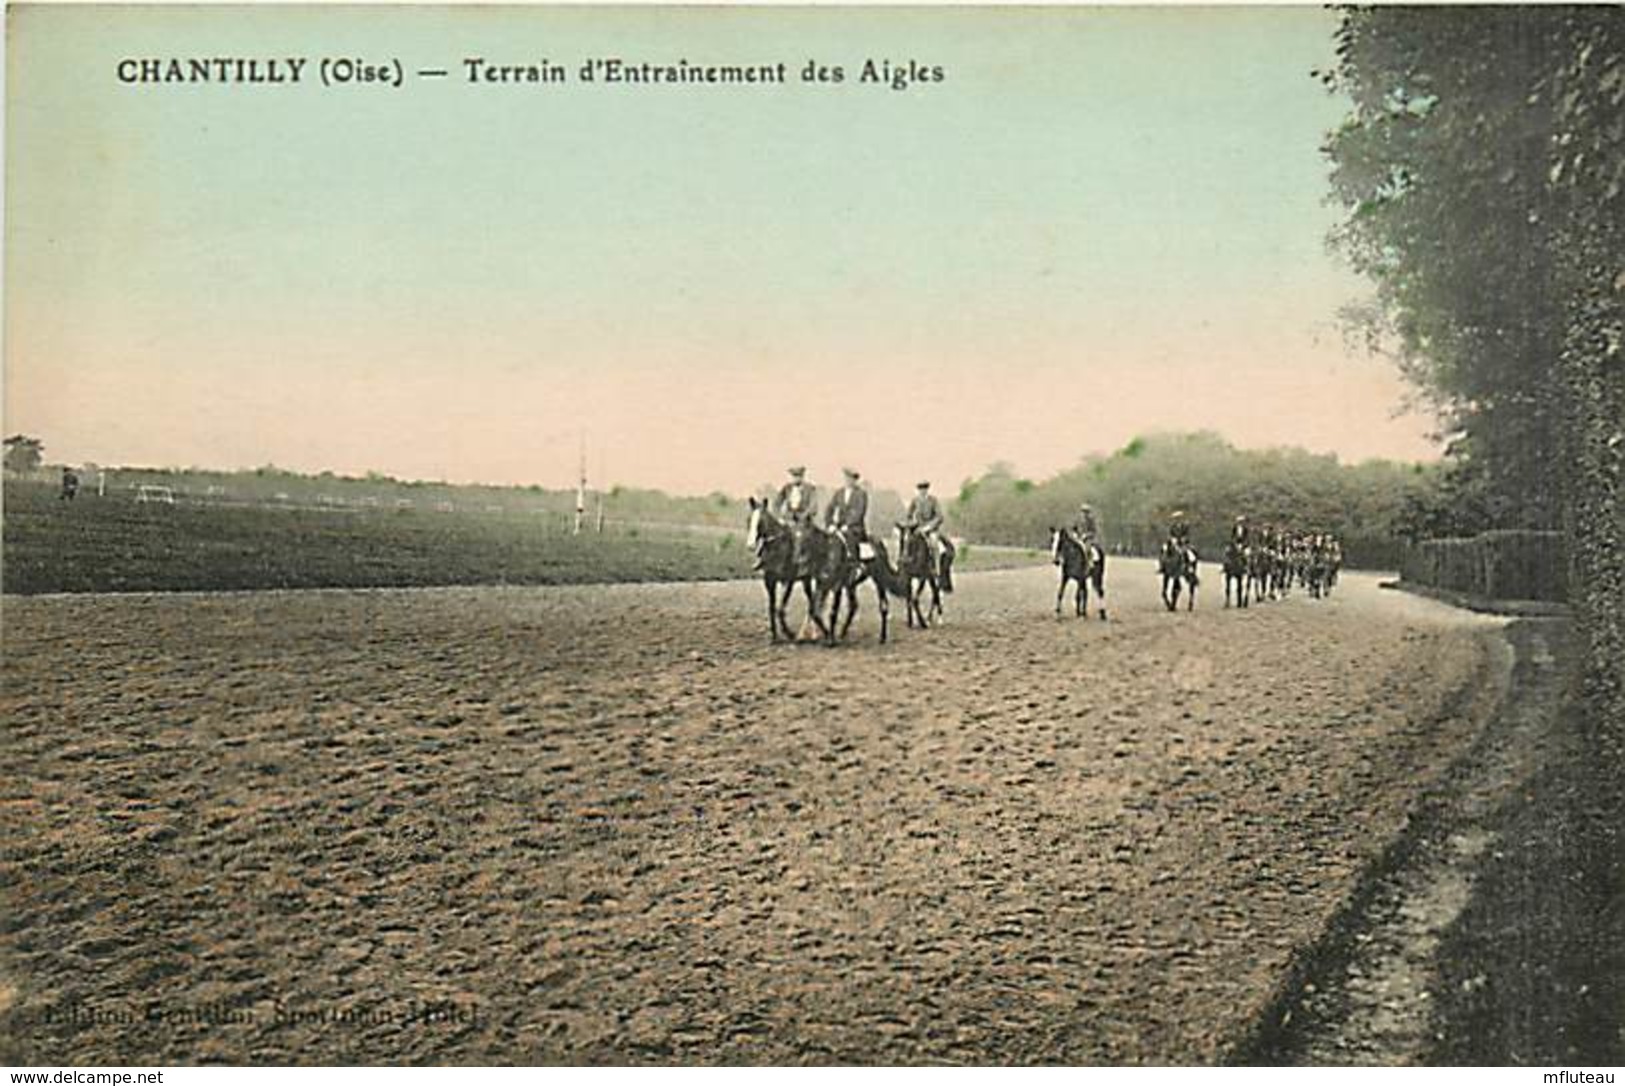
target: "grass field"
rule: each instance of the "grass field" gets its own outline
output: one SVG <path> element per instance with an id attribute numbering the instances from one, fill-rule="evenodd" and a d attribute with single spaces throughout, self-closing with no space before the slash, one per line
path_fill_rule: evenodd
<path id="1" fill-rule="evenodd" d="M 752 576 L 742 532 L 617 526 L 603 534 L 571 535 L 549 520 L 510 512 L 477 513 L 388 508 L 336 509 L 220 504 L 140 504 L 130 494 L 84 494 L 72 503 L 59 501 L 52 486 L 10 483 L 5 486 L 3 589 L 6 593 L 208 590 L 340 587 L 393 587 L 498 584 L 568 584 L 731 579 Z M 1039 552 L 971 547 L 963 568 L 998 568 L 1035 562 Z"/>

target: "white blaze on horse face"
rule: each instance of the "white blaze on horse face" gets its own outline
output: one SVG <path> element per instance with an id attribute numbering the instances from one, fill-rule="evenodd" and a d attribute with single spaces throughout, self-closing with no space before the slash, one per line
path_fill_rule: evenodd
<path id="1" fill-rule="evenodd" d="M 1061 534 L 1059 530 L 1052 529 L 1052 537 L 1051 554 L 1052 560 L 1059 557 L 1060 539 Z"/>
<path id="2" fill-rule="evenodd" d="M 747 546 L 753 549 L 757 546 L 760 536 L 762 510 L 760 506 L 753 506 L 749 517 L 747 533 Z"/>

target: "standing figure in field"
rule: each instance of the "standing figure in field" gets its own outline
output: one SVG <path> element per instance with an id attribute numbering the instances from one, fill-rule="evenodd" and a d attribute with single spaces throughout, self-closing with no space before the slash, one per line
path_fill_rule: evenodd
<path id="1" fill-rule="evenodd" d="M 76 473 L 70 468 L 65 466 L 62 470 L 60 500 L 69 501 L 74 500 L 80 485 L 80 481 Z"/>
<path id="2" fill-rule="evenodd" d="M 1233 588 L 1236 607 L 1247 608 L 1249 603 L 1248 584 L 1252 548 L 1250 528 L 1246 514 L 1238 514 L 1233 523 L 1224 554 L 1223 569 L 1225 581 L 1225 608 L 1231 606 Z"/>
<path id="3" fill-rule="evenodd" d="M 1051 549 L 1053 562 L 1062 568 L 1062 577 L 1057 596 L 1056 610 L 1058 615 L 1067 580 L 1077 580 L 1076 601 L 1078 615 L 1086 615 L 1088 606 L 1088 583 L 1092 583 L 1098 600 L 1100 621 L 1107 620 L 1104 584 L 1106 554 L 1100 543 L 1100 530 L 1097 516 L 1089 503 L 1083 503 L 1074 522 L 1062 529 L 1052 529 Z"/>
<path id="4" fill-rule="evenodd" d="M 917 618 L 921 626 L 929 625 L 929 620 L 942 614 L 941 594 L 952 592 L 951 569 L 954 553 L 951 543 L 941 536 L 943 517 L 939 503 L 929 492 L 929 481 L 922 481 L 917 486 L 917 492 L 907 508 L 904 519 L 898 523 L 900 571 L 910 580 L 908 623 L 913 626 Z M 919 598 L 927 587 L 931 588 L 932 602 L 929 616 L 920 609 Z"/>
<path id="5" fill-rule="evenodd" d="M 1161 548 L 1159 556 L 1159 569 L 1162 579 L 1162 599 L 1168 610 L 1176 610 L 1182 587 L 1188 589 L 1187 611 L 1193 609 L 1198 583 L 1198 556 L 1189 541 L 1189 525 L 1184 513 L 1176 510 L 1170 517 L 1168 536 Z"/>

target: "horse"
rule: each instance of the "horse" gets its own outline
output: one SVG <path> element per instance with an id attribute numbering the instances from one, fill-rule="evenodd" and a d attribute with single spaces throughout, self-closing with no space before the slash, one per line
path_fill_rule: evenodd
<path id="1" fill-rule="evenodd" d="M 1055 608 L 1057 616 L 1061 615 L 1065 589 L 1069 581 L 1075 582 L 1075 612 L 1078 617 L 1086 616 L 1088 609 L 1088 584 L 1092 582 L 1099 601 L 1099 618 L 1104 622 L 1107 618 L 1104 587 L 1105 553 L 1099 545 L 1091 540 L 1086 548 L 1071 532 L 1059 528 L 1051 527 L 1051 559 L 1061 568 L 1061 578 L 1057 592 Z"/>
<path id="2" fill-rule="evenodd" d="M 822 555 L 811 552 L 824 550 L 817 538 L 810 535 L 806 540 L 800 563 L 795 561 L 793 529 L 773 515 L 767 501 L 752 497 L 749 501 L 747 528 L 747 545 L 759 555 L 761 570 L 768 597 L 768 614 L 772 639 L 776 644 L 782 637 L 793 642 L 796 638 L 785 617 L 789 596 L 797 582 L 802 585 L 808 603 L 808 614 L 827 644 L 832 632 L 820 615 L 822 595 L 816 602 L 814 596 L 814 580 Z M 783 585 L 782 597 L 778 590 Z"/>
<path id="3" fill-rule="evenodd" d="M 1278 544 L 1273 560 L 1272 598 L 1286 599 L 1290 596 L 1293 584 L 1295 565 L 1295 554 L 1292 543 L 1284 541 Z"/>
<path id="4" fill-rule="evenodd" d="M 907 582 L 907 623 L 912 628 L 918 623 L 919 627 L 925 628 L 943 615 L 942 594 L 952 592 L 951 571 L 954 553 L 950 542 L 943 538 L 941 560 L 933 560 L 930 543 L 918 527 L 905 523 L 896 525 L 899 536 L 899 553 L 898 572 Z M 920 599 L 927 587 L 931 589 L 931 604 L 928 612 L 921 609 Z"/>
<path id="5" fill-rule="evenodd" d="M 1324 548 L 1318 545 L 1310 547 L 1306 561 L 1306 582 L 1311 598 L 1321 598 L 1329 594 L 1330 588 L 1328 583 L 1330 572 L 1329 556 Z"/>
<path id="6" fill-rule="evenodd" d="M 1182 583 L 1188 590 L 1187 610 L 1193 610 L 1197 587 L 1199 583 L 1197 555 L 1193 548 L 1170 537 L 1162 545 L 1159 557 L 1159 569 L 1162 579 L 1161 595 L 1166 608 L 1170 611 L 1176 610 L 1181 592 Z"/>
<path id="7" fill-rule="evenodd" d="M 1231 607 L 1233 585 L 1236 604 L 1238 608 L 1247 608 L 1249 604 L 1248 582 L 1251 572 L 1253 547 L 1231 539 L 1226 546 L 1223 563 L 1223 570 L 1225 582 L 1225 608 Z"/>
<path id="8" fill-rule="evenodd" d="M 1249 547 L 1248 572 L 1248 582 L 1249 594 L 1254 601 L 1261 601 L 1273 597 L 1273 553 L 1267 544 L 1254 544 Z"/>
<path id="9" fill-rule="evenodd" d="M 909 598 L 909 583 L 892 565 L 883 543 L 878 540 L 863 540 L 858 543 L 856 562 L 851 562 L 851 553 L 844 538 L 837 537 L 836 541 L 847 560 L 844 576 L 840 569 L 832 569 L 827 565 L 820 575 L 833 585 L 833 601 L 828 622 L 829 629 L 833 632 L 839 624 L 839 639 L 845 640 L 858 610 L 858 588 L 866 580 L 874 584 L 880 617 L 880 641 L 883 645 L 888 639 L 889 606 L 888 597 Z M 843 597 L 848 604 L 844 625 L 839 622 Z"/>

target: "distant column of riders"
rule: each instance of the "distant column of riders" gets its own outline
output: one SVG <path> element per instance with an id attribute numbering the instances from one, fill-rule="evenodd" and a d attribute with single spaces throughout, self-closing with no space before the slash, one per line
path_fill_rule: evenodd
<path id="1" fill-rule="evenodd" d="M 1328 594 L 1335 585 L 1343 562 L 1342 544 L 1334 533 L 1312 532 L 1269 523 L 1252 526 L 1246 515 L 1238 515 L 1232 525 L 1226 548 L 1226 566 L 1236 563 L 1246 570 L 1248 586 L 1254 598 L 1274 599 L 1288 595 L 1293 587 L 1304 587 L 1314 598 Z"/>

